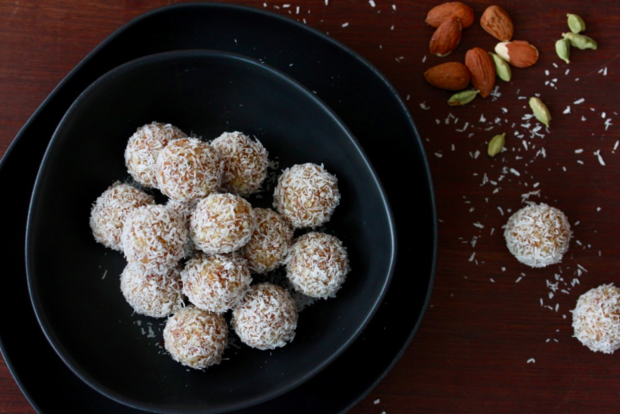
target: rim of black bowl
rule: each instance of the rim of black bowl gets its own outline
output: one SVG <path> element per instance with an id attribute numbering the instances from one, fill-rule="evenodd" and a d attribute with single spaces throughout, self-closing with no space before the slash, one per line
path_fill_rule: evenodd
<path id="1" fill-rule="evenodd" d="M 380 292 L 376 297 L 371 309 L 355 332 L 334 352 L 326 359 L 294 381 L 269 393 L 230 406 L 224 409 L 207 410 L 199 408 L 200 412 L 221 413 L 253 406 L 274 398 L 287 392 L 307 381 L 326 367 L 345 351 L 359 336 L 376 313 L 388 289 L 393 276 L 397 253 L 397 240 L 393 214 L 382 183 L 360 144 L 350 130 L 327 104 L 293 78 L 269 65 L 247 56 L 231 52 L 203 49 L 189 49 L 180 51 L 171 51 L 150 55 L 129 61 L 111 70 L 100 77 L 81 93 L 64 115 L 54 133 L 44 155 L 35 181 L 33 193 L 30 203 L 26 228 L 26 247 L 25 251 L 27 280 L 32 305 L 37 319 L 48 341 L 62 360 L 78 377 L 92 388 L 111 399 L 131 407 L 156 413 L 197 412 L 196 409 L 170 409 L 162 407 L 155 407 L 148 403 L 129 398 L 105 386 L 88 373 L 74 360 L 53 331 L 42 308 L 37 282 L 33 284 L 31 274 L 35 259 L 30 253 L 34 243 L 31 236 L 32 229 L 32 217 L 39 207 L 40 190 L 43 172 L 51 158 L 50 149 L 59 135 L 66 131 L 65 121 L 100 84 L 136 67 L 159 61 L 177 58 L 209 56 L 242 61 L 264 69 L 296 89 L 323 109 L 346 133 L 362 159 L 380 193 L 381 201 L 387 214 L 391 245 L 389 268 Z"/>

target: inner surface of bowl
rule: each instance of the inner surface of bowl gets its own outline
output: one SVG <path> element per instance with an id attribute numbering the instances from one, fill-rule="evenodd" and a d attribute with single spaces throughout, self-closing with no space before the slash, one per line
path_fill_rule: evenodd
<path id="1" fill-rule="evenodd" d="M 375 311 L 389 283 L 395 259 L 395 236 L 389 207 L 377 178 L 354 138 L 333 113 L 309 92 L 287 77 L 253 60 L 238 55 L 209 51 L 183 51 L 150 56 L 126 64 L 103 76 L 82 94 L 66 114 L 48 148 L 36 182 L 29 217 L 26 246 L 28 279 L 32 301 L 40 324 L 55 350 L 73 371 L 88 384 L 113 399 L 135 407 L 158 412 L 217 412 L 248 406 L 276 396 L 303 382 L 331 362 L 358 336 Z M 326 229 L 340 238 L 348 249 L 352 270 L 336 298 L 319 301 L 301 312 L 295 341 L 275 351 L 258 351 L 243 345 L 228 347 L 221 364 L 202 371 L 191 370 L 173 361 L 163 347 L 162 332 L 165 320 L 136 315 L 121 294 L 119 276 L 126 263 L 122 255 L 95 242 L 88 223 L 92 203 L 112 182 L 129 180 L 122 155 L 128 139 L 137 128 L 153 121 L 170 123 L 195 136 L 211 141 L 225 131 L 241 131 L 260 140 L 280 169 L 307 162 L 322 164 L 338 177 L 342 200 Z M 257 200 L 264 206 L 271 204 L 273 184 Z"/>

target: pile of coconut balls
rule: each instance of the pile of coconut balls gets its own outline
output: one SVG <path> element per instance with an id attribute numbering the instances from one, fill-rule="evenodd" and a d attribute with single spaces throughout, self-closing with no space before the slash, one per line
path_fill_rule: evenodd
<path id="1" fill-rule="evenodd" d="M 321 232 L 311 231 L 294 240 L 294 229 L 315 228 L 329 221 L 340 200 L 337 179 L 322 166 L 308 163 L 285 169 L 278 180 L 274 195 L 274 210 L 253 207 L 244 197 L 260 192 L 268 170 L 268 153 L 261 143 L 239 132 L 224 133 L 210 143 L 191 137 L 170 124 L 153 123 L 141 127 L 130 137 L 124 155 L 128 172 L 138 185 L 116 182 L 97 199 L 91 210 L 90 225 L 96 241 L 125 255 L 128 263 L 121 275 L 121 292 L 137 314 L 158 318 L 168 317 L 164 331 L 165 348 L 177 362 L 192 368 L 203 369 L 220 362 L 228 341 L 228 324 L 223 315 L 232 310 L 230 325 L 243 343 L 256 349 L 269 350 L 284 346 L 294 338 L 298 320 L 296 306 L 288 290 L 274 283 L 253 284 L 252 274 L 262 275 L 284 265 L 288 282 L 297 291 L 312 298 L 330 299 L 340 289 L 350 268 L 346 249 L 338 238 Z M 156 204 L 154 197 L 139 187 L 160 190 L 169 199 L 165 205 Z"/>

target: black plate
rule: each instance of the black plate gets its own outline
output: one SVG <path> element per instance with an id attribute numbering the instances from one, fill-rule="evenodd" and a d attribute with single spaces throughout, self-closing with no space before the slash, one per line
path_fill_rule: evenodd
<path id="1" fill-rule="evenodd" d="M 372 66 L 346 47 L 317 31 L 289 19 L 256 9 L 220 4 L 182 4 L 156 10 L 139 17 L 114 33 L 79 64 L 44 102 L 22 129 L 0 163 L 0 180 L 6 193 L 11 195 L 11 203 L 3 203 L 3 213 L 12 219 L 5 222 L 4 233 L 14 241 L 4 250 L 5 258 L 5 288 L 14 300 L 2 302 L 4 314 L 12 315 L 0 324 L 1 349 L 9 368 L 32 405 L 41 413 L 141 413 L 100 395 L 82 382 L 58 358 L 40 330 L 29 302 L 25 273 L 23 244 L 28 206 L 34 182 L 43 154 L 52 135 L 64 113 L 83 90 L 101 75 L 118 65 L 147 54 L 179 49 L 211 48 L 236 52 L 261 59 L 290 75 L 318 94 L 343 120 L 362 144 L 381 179 L 390 200 L 399 234 L 398 253 L 407 260 L 398 261 L 391 285 L 378 312 L 357 341 L 325 370 L 296 389 L 266 403 L 238 412 L 247 414 L 266 412 L 331 413 L 344 412 L 361 400 L 387 373 L 402 355 L 418 328 L 427 305 L 434 277 L 437 240 L 436 215 L 431 179 L 421 140 L 405 106 L 386 79 Z M 401 184 L 405 174 L 418 202 L 411 204 Z"/>
<path id="2" fill-rule="evenodd" d="M 229 411 L 257 404 L 292 389 L 318 373 L 346 349 L 362 331 L 376 310 L 389 284 L 395 260 L 396 237 L 387 201 L 377 178 L 363 152 L 345 125 L 312 92 L 265 64 L 240 55 L 217 51 L 194 50 L 155 54 L 129 62 L 102 76 L 78 97 L 58 126 L 42 161 L 33 193 L 27 228 L 26 268 L 34 310 L 47 338 L 65 363 L 82 379 L 101 393 L 130 406 L 156 412 L 197 413 Z M 163 337 L 146 338 L 136 321 L 150 319 L 138 316 L 121 297 L 119 276 L 126 264 L 121 254 L 109 251 L 93 240 L 88 221 L 93 200 L 114 181 L 128 178 L 123 155 L 128 139 L 137 127 L 155 121 L 169 122 L 209 141 L 226 131 L 240 131 L 258 138 L 282 168 L 308 162 L 322 164 L 337 177 L 342 200 L 325 230 L 337 234 L 348 249 L 352 270 L 336 298 L 314 304 L 301 313 L 294 341 L 285 347 L 265 353 L 245 346 L 227 349 L 224 362 L 203 372 L 190 372 L 152 344 Z M 273 191 L 266 191 L 258 201 L 270 205 Z M 101 279 L 102 270 L 111 276 Z"/>

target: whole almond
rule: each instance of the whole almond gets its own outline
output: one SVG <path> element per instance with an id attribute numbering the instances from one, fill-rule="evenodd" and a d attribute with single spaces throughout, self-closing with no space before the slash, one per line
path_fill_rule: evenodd
<path id="1" fill-rule="evenodd" d="M 448 90 L 461 90 L 467 87 L 470 81 L 470 73 L 467 67 L 459 62 L 448 62 L 432 67 L 423 74 L 428 83 L 438 88 Z"/>
<path id="2" fill-rule="evenodd" d="M 512 65 L 516 67 L 523 68 L 531 66 L 537 62 L 539 55 L 538 49 L 526 41 L 513 41 L 511 42 L 502 42 L 497 44 L 495 48 L 496 53 Z"/>
<path id="3" fill-rule="evenodd" d="M 495 66 L 489 54 L 483 48 L 476 47 L 468 51 L 465 56 L 465 63 L 471 74 L 471 79 L 474 89 L 480 90 L 480 95 L 484 98 L 490 95 L 494 87 L 496 75 Z"/>
<path id="4" fill-rule="evenodd" d="M 481 17 L 480 23 L 483 29 L 488 33 L 499 40 L 505 42 L 511 40 L 514 33 L 514 26 L 512 20 L 508 14 L 503 8 L 494 5 L 487 8 Z"/>
<path id="5" fill-rule="evenodd" d="M 452 17 L 443 22 L 435 32 L 432 37 L 430 43 L 430 52 L 435 55 L 440 57 L 444 57 L 450 54 L 458 45 L 460 41 L 462 32 L 460 19 Z"/>
<path id="6" fill-rule="evenodd" d="M 427 24 L 435 28 L 437 28 L 446 20 L 453 17 L 460 19 L 463 29 L 470 27 L 474 21 L 474 15 L 473 10 L 471 7 L 460 2 L 449 2 L 437 6 L 430 10 L 425 20 Z"/>

